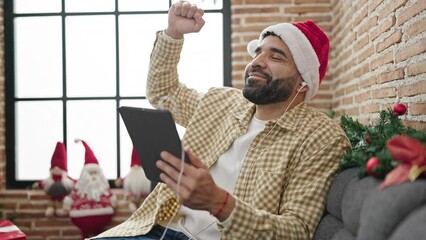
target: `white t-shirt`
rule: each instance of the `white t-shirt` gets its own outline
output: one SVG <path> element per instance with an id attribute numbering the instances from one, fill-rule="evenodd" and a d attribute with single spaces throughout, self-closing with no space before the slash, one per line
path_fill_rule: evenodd
<path id="1" fill-rule="evenodd" d="M 266 122 L 253 117 L 249 125 L 247 133 L 237 138 L 226 152 L 221 155 L 216 163 L 210 167 L 210 172 L 215 182 L 219 186 L 231 193 L 233 193 L 240 170 L 249 147 L 256 135 L 264 129 Z M 179 214 L 184 216 L 178 224 L 177 229 L 193 239 L 212 240 L 216 240 L 220 239 L 220 234 L 216 226 L 217 219 L 209 214 L 207 211 L 195 210 L 182 206 L 179 211 Z"/>

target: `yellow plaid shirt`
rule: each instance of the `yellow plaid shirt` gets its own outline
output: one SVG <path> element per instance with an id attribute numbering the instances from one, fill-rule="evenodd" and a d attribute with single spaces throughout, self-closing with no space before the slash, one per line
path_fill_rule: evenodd
<path id="1" fill-rule="evenodd" d="M 311 239 L 318 222 L 322 215 L 327 191 L 338 167 L 339 160 L 351 145 L 336 121 L 302 103 L 288 111 L 280 121 L 268 121 L 264 130 L 255 137 L 246 155 L 236 186 L 234 194 L 236 201 L 233 219 L 227 227 L 217 225 L 221 233 L 221 239 L 241 240 L 246 239 Z M 201 94 L 178 82 L 177 66 L 184 40 L 169 39 L 163 32 L 158 32 L 152 53 L 147 86 L 149 100 L 153 105 L 171 110 L 177 123 L 187 128 L 183 143 L 209 166 L 215 163 L 218 159 L 231 145 L 236 138 L 244 134 L 255 111 L 255 106 L 244 98 L 240 90 L 233 88 L 212 88 L 206 94 Z M 145 234 L 157 223 L 166 221 L 177 213 L 180 206 L 173 192 L 163 184 L 158 184 L 141 206 L 130 218 L 121 224 L 96 237 L 132 236 Z M 208 81 L 208 72 L 198 81 Z"/>

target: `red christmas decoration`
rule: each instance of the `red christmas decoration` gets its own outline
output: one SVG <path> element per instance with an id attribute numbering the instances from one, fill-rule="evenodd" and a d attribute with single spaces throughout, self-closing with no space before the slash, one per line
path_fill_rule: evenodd
<path id="1" fill-rule="evenodd" d="M 367 144 L 371 144 L 371 136 L 369 135 L 368 134 L 365 138 L 365 140 Z"/>
<path id="2" fill-rule="evenodd" d="M 376 157 L 372 157 L 367 161 L 366 166 L 366 170 L 369 175 L 376 176 L 376 174 L 374 172 L 374 168 L 378 167 L 379 165 L 380 167 L 380 163 L 378 158 Z"/>
<path id="3" fill-rule="evenodd" d="M 388 140 L 386 144 L 387 149 L 395 160 L 400 162 L 398 166 L 393 169 L 392 171 L 387 174 L 383 182 L 380 186 L 382 189 L 388 186 L 405 182 L 409 181 L 413 181 L 422 174 L 426 174 L 426 147 L 420 142 L 407 136 L 403 135 L 398 135 Z"/>
<path id="4" fill-rule="evenodd" d="M 403 115 L 407 112 L 407 108 L 404 104 L 398 103 L 400 104 L 397 104 L 394 106 L 393 111 L 395 116 L 399 116 Z"/>

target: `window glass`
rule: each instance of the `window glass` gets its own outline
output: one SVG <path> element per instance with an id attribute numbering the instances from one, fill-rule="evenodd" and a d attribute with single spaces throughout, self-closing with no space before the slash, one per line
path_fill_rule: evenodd
<path id="1" fill-rule="evenodd" d="M 21 17 L 15 19 L 15 65 L 16 69 L 15 74 L 15 92 L 17 97 L 62 97 L 62 60 L 61 21 L 60 17 Z"/>
<path id="2" fill-rule="evenodd" d="M 67 61 L 66 65 L 67 77 L 67 94 L 69 97 L 100 96 L 116 96 L 116 63 L 115 30 L 115 17 L 112 15 L 102 15 L 100 16 L 74 16 L 66 18 L 66 49 Z"/>
<path id="3" fill-rule="evenodd" d="M 65 0 L 65 11 L 68 12 L 110 12 L 115 10 L 115 0 Z M 58 2 L 61 0 L 57 0 Z"/>
<path id="4" fill-rule="evenodd" d="M 157 0 L 153 1 L 139 0 L 119 0 L 118 3 L 118 7 L 119 11 L 168 11 L 169 5 L 169 0 Z"/>
<path id="5" fill-rule="evenodd" d="M 120 38 L 119 42 L 120 54 L 120 96 L 144 96 L 146 93 L 146 80 L 148 72 L 149 62 L 150 55 L 155 38 L 156 31 L 164 29 L 167 27 L 167 14 L 151 14 L 147 15 L 123 15 L 119 17 L 119 22 Z"/>
<path id="6" fill-rule="evenodd" d="M 209 88 L 223 86 L 223 44 L 222 13 L 207 13 L 205 16 L 206 23 L 201 31 L 196 34 L 189 34 L 185 36 L 185 43 L 182 50 L 181 59 L 178 68 L 180 81 L 184 83 L 188 86 L 204 92 L 208 90 Z"/>
<path id="7" fill-rule="evenodd" d="M 73 142 L 77 138 L 86 141 L 92 149 L 108 179 L 113 180 L 128 173 L 130 166 L 132 144 L 126 129 L 117 111 L 117 106 L 131 106 L 153 108 L 146 99 L 146 85 L 150 55 L 155 39 L 155 32 L 167 28 L 167 12 L 170 4 L 177 0 L 157 0 L 153 1 L 135 0 L 6 0 L 5 9 L 11 9 L 13 3 L 14 14 L 7 13 L 4 17 L 8 27 L 5 31 L 5 45 L 10 46 L 5 53 L 5 61 L 13 64 L 5 64 L 5 72 L 8 77 L 5 92 L 10 93 L 6 99 L 6 122 L 13 122 L 8 127 L 6 155 L 6 163 L 15 169 L 15 178 L 11 180 L 11 186 L 20 188 L 32 181 L 46 178 L 49 173 L 51 157 L 58 141 L 66 142 L 68 161 L 68 173 L 77 180 L 83 167 L 85 150 L 82 144 Z M 230 12 L 223 10 L 223 2 L 219 0 L 191 0 L 206 11 L 205 16 L 206 24 L 200 33 L 185 35 L 185 42 L 178 67 L 180 81 L 189 87 L 205 93 L 210 87 L 224 86 L 224 68 L 223 41 L 229 41 L 229 36 L 223 36 L 223 15 Z M 178 134 L 183 137 L 186 128 L 177 125 Z"/>
<path id="8" fill-rule="evenodd" d="M 62 1 L 58 0 L 15 0 L 14 3 L 14 12 L 17 13 L 35 13 L 56 12 L 61 12 Z M 5 0 L 8 1 L 12 1 L 10 0 Z"/>
<path id="9" fill-rule="evenodd" d="M 189 1 L 193 4 L 196 4 L 197 6 L 202 8 L 204 10 L 212 10 L 221 9 L 223 8 L 223 4 L 222 0 L 191 0 Z M 181 0 L 173 0 L 172 3 L 174 3 L 179 1 Z"/>
<path id="10" fill-rule="evenodd" d="M 117 166 L 117 133 L 115 129 L 117 129 L 117 113 L 115 100 L 79 100 L 77 101 L 67 101 L 67 144 L 69 168 L 69 174 L 71 177 L 78 178 L 85 161 L 84 155 L 86 150 L 81 143 L 74 143 L 75 139 L 82 139 L 89 145 L 97 159 L 106 177 L 114 180 L 117 176 L 116 172 Z"/>
<path id="11" fill-rule="evenodd" d="M 62 102 L 58 101 L 31 101 L 29 102 L 17 102 L 15 106 L 16 110 L 15 116 L 16 120 L 16 139 L 15 148 L 16 176 L 17 180 L 30 180 L 34 179 L 45 178 L 49 176 L 49 172 L 51 160 L 57 142 L 63 139 L 63 114 Z"/>

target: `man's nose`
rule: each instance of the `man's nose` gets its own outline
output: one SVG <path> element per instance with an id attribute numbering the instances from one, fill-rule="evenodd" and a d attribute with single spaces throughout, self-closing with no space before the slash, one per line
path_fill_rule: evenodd
<path id="1" fill-rule="evenodd" d="M 252 60 L 251 65 L 254 67 L 258 67 L 265 68 L 266 64 L 266 58 L 265 54 L 260 54 L 258 55 Z"/>

